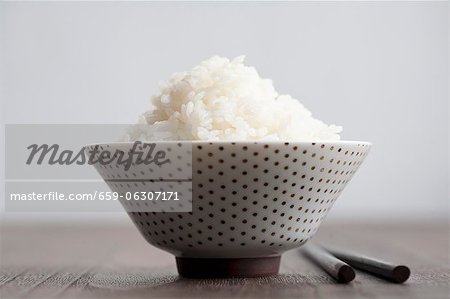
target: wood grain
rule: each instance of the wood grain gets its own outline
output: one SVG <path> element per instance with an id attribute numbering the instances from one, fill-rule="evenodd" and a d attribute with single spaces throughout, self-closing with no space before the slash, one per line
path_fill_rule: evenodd
<path id="1" fill-rule="evenodd" d="M 308 261 L 295 250 L 283 255 L 280 275 L 270 277 L 223 279 L 184 279 L 177 276 L 174 256 L 148 245 L 132 225 L 112 226 L 2 226 L 0 243 L 0 298 L 171 298 L 175 297 L 208 298 L 212 297 L 223 298 L 237 297 L 260 298 L 304 297 L 327 298 L 450 298 L 449 229 L 446 224 L 403 224 L 383 225 L 356 223 L 325 223 L 314 240 L 321 243 L 349 248 L 386 260 L 409 265 L 412 270 L 411 278 L 403 285 L 393 284 L 361 272 L 357 271 L 355 280 L 348 285 L 338 284 L 322 270 Z"/>

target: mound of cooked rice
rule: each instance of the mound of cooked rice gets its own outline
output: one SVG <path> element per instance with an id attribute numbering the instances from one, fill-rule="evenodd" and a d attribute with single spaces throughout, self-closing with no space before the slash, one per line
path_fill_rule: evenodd
<path id="1" fill-rule="evenodd" d="M 328 125 L 319 120 L 312 117 L 311 112 L 304 107 L 300 102 L 289 95 L 279 95 L 276 91 L 271 80 L 261 78 L 254 67 L 243 65 L 244 55 L 231 60 L 221 57 L 215 56 L 202 62 L 189 71 L 173 74 L 166 86 L 160 87 L 160 93 L 152 98 L 150 110 L 141 115 L 138 123 L 151 126 L 134 126 L 128 133 L 126 139 L 131 141 L 140 140 L 144 141 L 171 140 L 217 140 L 240 141 L 249 140 L 300 141 L 323 140 L 338 140 L 342 128 L 334 125 Z"/>

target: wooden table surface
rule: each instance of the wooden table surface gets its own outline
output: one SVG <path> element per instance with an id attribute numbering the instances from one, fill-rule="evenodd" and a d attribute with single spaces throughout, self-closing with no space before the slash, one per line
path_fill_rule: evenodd
<path id="1" fill-rule="evenodd" d="M 338 284 L 319 268 L 309 262 L 296 249 L 283 255 L 281 273 L 277 276 L 247 279 L 183 279 L 177 275 L 173 256 L 147 244 L 132 225 L 95 225 L 37 226 L 27 225 L 19 226 L 3 225 L 1 229 L 1 247 L 0 298 L 167 298 L 178 297 L 227 298 L 231 297 L 276 298 L 450 298 L 449 229 L 446 223 L 436 224 L 338 224 L 325 221 L 313 241 L 331 244 L 360 251 L 381 258 L 409 265 L 412 270 L 411 278 L 403 285 L 390 283 L 358 271 L 356 279 L 349 285 Z"/>

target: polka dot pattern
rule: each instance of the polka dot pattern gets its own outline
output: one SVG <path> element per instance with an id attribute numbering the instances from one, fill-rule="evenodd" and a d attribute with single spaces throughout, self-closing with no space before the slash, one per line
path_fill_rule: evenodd
<path id="1" fill-rule="evenodd" d="M 195 142 L 189 143 L 192 148 L 192 185 L 193 193 L 192 212 L 184 213 L 170 212 L 158 213 L 129 212 L 131 218 L 148 242 L 177 256 L 196 257 L 254 257 L 278 254 L 303 244 L 312 237 L 338 197 L 367 155 L 370 147 L 369 143 L 347 142 L 319 142 L 315 143 L 295 142 L 291 143 L 273 142 Z"/>
<path id="2" fill-rule="evenodd" d="M 150 156 L 155 157 L 159 151 L 164 151 L 164 157 L 159 161 L 169 161 L 161 165 L 153 163 L 132 163 L 127 170 L 125 164 L 117 163 L 117 158 L 111 163 L 104 164 L 96 163 L 94 165 L 99 173 L 106 182 L 112 191 L 117 192 L 120 196 L 119 200 L 127 212 L 192 212 L 192 143 L 167 142 L 154 144 L 155 146 Z M 86 146 L 87 151 L 97 150 L 94 159 L 97 160 L 102 152 L 108 152 L 110 158 L 119 151 L 126 153 L 125 158 L 126 159 L 132 147 L 132 143 L 105 144 Z M 177 192 L 178 201 L 168 200 L 169 201 L 155 200 L 135 200 L 135 194 L 138 199 L 142 196 L 149 196 L 148 192 L 153 192 L 155 197 L 156 192 L 166 193 L 164 197 L 168 197 L 168 192 Z M 142 152 L 142 159 L 144 159 L 149 151 L 148 146 L 144 147 L 141 143 L 135 150 Z M 160 199 L 164 196 L 160 195 Z"/>
<path id="3" fill-rule="evenodd" d="M 146 179 L 158 180 L 165 179 L 177 179 L 190 180 L 192 177 L 192 143 L 186 143 L 168 142 L 164 143 L 156 143 L 152 152 L 148 146 L 138 145 L 135 150 L 134 161 L 141 152 L 140 160 L 145 160 L 149 152 L 149 160 L 155 157 L 159 152 L 163 152 L 164 156 L 156 160 L 162 162 L 168 160 L 168 162 L 158 165 L 153 161 L 149 164 L 142 163 L 138 164 L 134 163 L 130 164 L 128 170 L 126 170 L 126 163 L 121 164 L 117 163 L 118 157 L 111 163 L 107 163 L 103 165 L 99 163 L 94 164 L 101 177 L 108 181 L 112 181 L 129 180 L 127 181 Z M 120 151 L 124 153 L 124 160 L 127 158 L 131 151 L 133 143 L 118 143 L 114 144 L 108 144 L 90 145 L 85 147 L 87 151 L 97 150 L 97 153 L 92 157 L 96 160 L 100 158 L 101 153 L 105 152 L 109 153 L 107 160 Z"/>

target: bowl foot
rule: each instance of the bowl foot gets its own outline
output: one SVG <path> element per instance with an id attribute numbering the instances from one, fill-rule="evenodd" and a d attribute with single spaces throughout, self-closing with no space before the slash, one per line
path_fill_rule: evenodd
<path id="1" fill-rule="evenodd" d="M 273 256 L 269 257 L 247 258 L 200 258 L 176 257 L 177 268 L 180 275 L 187 278 L 216 278 L 239 277 L 254 277 L 278 274 L 281 256 Z"/>

